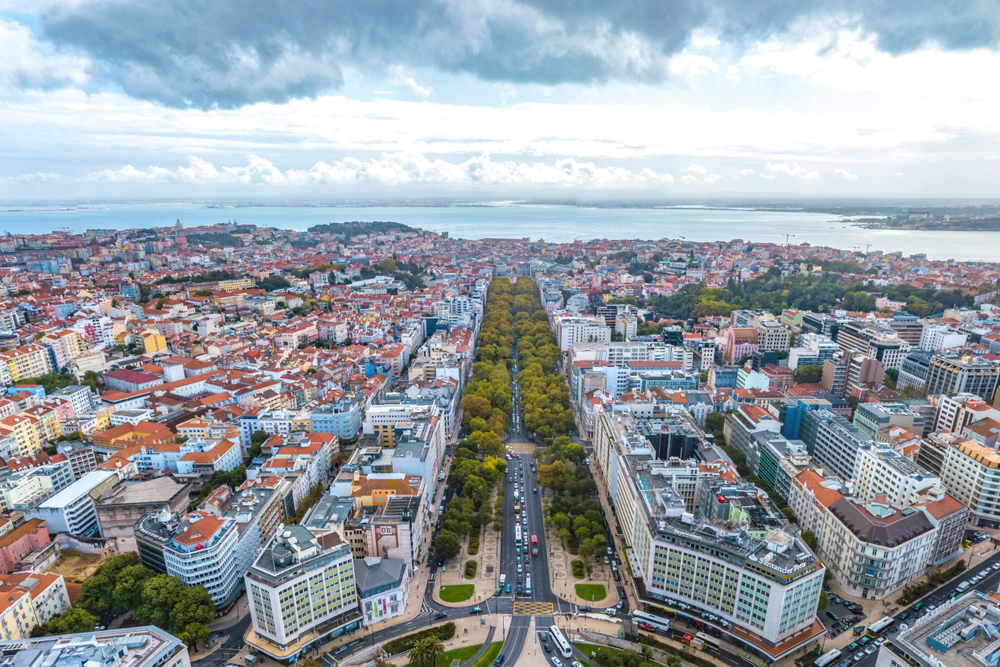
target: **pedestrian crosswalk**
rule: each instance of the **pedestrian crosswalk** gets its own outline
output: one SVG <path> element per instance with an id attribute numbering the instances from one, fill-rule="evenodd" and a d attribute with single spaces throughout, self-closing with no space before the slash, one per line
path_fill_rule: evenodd
<path id="1" fill-rule="evenodd" d="M 513 608 L 513 615 L 527 615 L 531 616 L 538 615 L 554 615 L 554 609 L 553 604 L 549 602 L 535 602 L 515 601 Z"/>

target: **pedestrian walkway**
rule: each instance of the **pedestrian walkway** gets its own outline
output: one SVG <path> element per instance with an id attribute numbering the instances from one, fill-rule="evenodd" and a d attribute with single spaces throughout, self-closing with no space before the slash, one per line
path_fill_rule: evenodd
<path id="1" fill-rule="evenodd" d="M 479 659 L 488 651 L 496 630 L 495 626 L 491 625 L 485 640 L 482 646 L 476 654 L 469 660 L 462 665 L 462 667 L 468 667 L 473 664 Z"/>
<path id="2" fill-rule="evenodd" d="M 546 531 L 546 544 L 549 549 L 548 562 L 550 574 L 552 578 L 552 590 L 555 595 L 572 604 L 601 607 L 611 607 L 616 605 L 619 600 L 617 589 L 609 566 L 595 564 L 591 573 L 583 579 L 576 579 L 572 572 L 572 561 L 580 558 L 569 553 L 557 536 L 554 527 L 548 527 Z M 576 584 L 599 584 L 605 586 L 606 596 L 603 600 L 595 600 L 580 597 L 576 591 Z"/>
<path id="3" fill-rule="evenodd" d="M 554 614 L 554 604 L 547 602 L 515 601 L 513 608 L 513 615 L 548 615 L 550 616 Z"/>

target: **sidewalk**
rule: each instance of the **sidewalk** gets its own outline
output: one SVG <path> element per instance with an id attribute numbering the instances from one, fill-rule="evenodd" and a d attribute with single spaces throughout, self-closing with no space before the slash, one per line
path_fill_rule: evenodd
<path id="1" fill-rule="evenodd" d="M 248 607 L 246 593 L 244 592 L 229 611 L 224 615 L 215 619 L 206 626 L 211 631 L 217 631 L 227 629 L 233 626 L 250 613 Z"/>
<path id="2" fill-rule="evenodd" d="M 574 604 L 603 608 L 615 606 L 620 601 L 610 566 L 594 564 L 592 572 L 583 579 L 577 579 L 573 576 L 571 562 L 582 558 L 572 555 L 557 536 L 554 528 L 546 528 L 546 543 L 550 549 L 548 557 L 549 571 L 553 579 L 552 592 L 562 599 Z M 608 595 L 603 600 L 595 600 L 580 597 L 576 592 L 576 584 L 603 584 Z"/>

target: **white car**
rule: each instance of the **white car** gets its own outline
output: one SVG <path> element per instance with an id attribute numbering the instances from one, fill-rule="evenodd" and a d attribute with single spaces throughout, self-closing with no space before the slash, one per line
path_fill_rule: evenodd
<path id="1" fill-rule="evenodd" d="M 563 667 L 563 664 L 559 658 L 553 657 L 552 660 L 552 664 L 556 667 Z"/>

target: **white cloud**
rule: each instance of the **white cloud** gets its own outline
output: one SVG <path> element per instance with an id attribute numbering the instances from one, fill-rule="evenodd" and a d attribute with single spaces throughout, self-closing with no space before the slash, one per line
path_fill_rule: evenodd
<path id="1" fill-rule="evenodd" d="M 50 183 L 58 181 L 62 178 L 61 174 L 55 173 L 36 172 L 34 173 L 28 173 L 14 176 L 0 177 L 0 183 L 10 184 Z"/>
<path id="2" fill-rule="evenodd" d="M 91 65 L 90 59 L 67 51 L 59 50 L 35 40 L 30 29 L 16 22 L 0 19 L 0 87 L 21 88 L 47 88 L 65 85 L 84 86 L 89 79 L 88 71 Z"/>
<path id="3" fill-rule="evenodd" d="M 189 166 L 170 169 L 152 166 L 144 171 L 129 165 L 117 170 L 104 170 L 88 174 L 83 180 L 116 183 L 186 183 L 196 185 L 238 184 L 286 185 L 290 186 L 371 184 L 389 186 L 412 184 L 510 186 L 535 186 L 612 188 L 647 188 L 671 185 L 674 181 L 673 176 L 646 168 L 636 172 L 622 167 L 604 167 L 571 159 L 556 160 L 553 164 L 538 162 L 493 161 L 489 155 L 478 156 L 457 164 L 438 159 L 433 161 L 420 154 L 396 152 L 367 160 L 351 158 L 330 162 L 318 162 L 308 169 L 281 170 L 268 160 L 255 155 L 248 155 L 249 164 L 245 166 L 216 168 L 212 163 L 196 157 L 189 157 Z M 703 183 L 714 183 L 719 177 L 713 174 L 705 179 Z"/>
<path id="4" fill-rule="evenodd" d="M 835 169 L 835 174 L 840 174 L 847 180 L 858 180 L 859 178 L 858 176 L 850 173 L 846 170 L 842 168 Z"/>
<path id="5" fill-rule="evenodd" d="M 433 93 L 433 89 L 428 87 L 420 86 L 412 76 L 406 75 L 401 67 L 397 66 L 394 70 L 395 74 L 391 82 L 394 86 L 409 88 L 413 93 L 426 99 Z"/>
<path id="6" fill-rule="evenodd" d="M 754 174 L 754 170 L 751 168 L 742 168 L 739 172 L 741 176 L 751 176 Z"/>
<path id="7" fill-rule="evenodd" d="M 692 164 L 692 165 L 688 167 L 687 171 L 700 175 L 706 174 L 708 170 L 707 169 L 696 164 Z"/>
<path id="8" fill-rule="evenodd" d="M 718 174 L 711 174 L 702 179 L 700 179 L 695 176 L 689 174 L 682 177 L 681 180 L 685 185 L 711 185 L 721 180 L 721 176 Z"/>
<path id="9" fill-rule="evenodd" d="M 808 170 L 796 164 L 790 165 L 783 163 L 774 163 L 768 162 L 765 167 L 770 172 L 774 174 L 781 174 L 793 177 L 803 177 L 810 180 L 818 178 L 819 176 L 818 172 Z"/>

